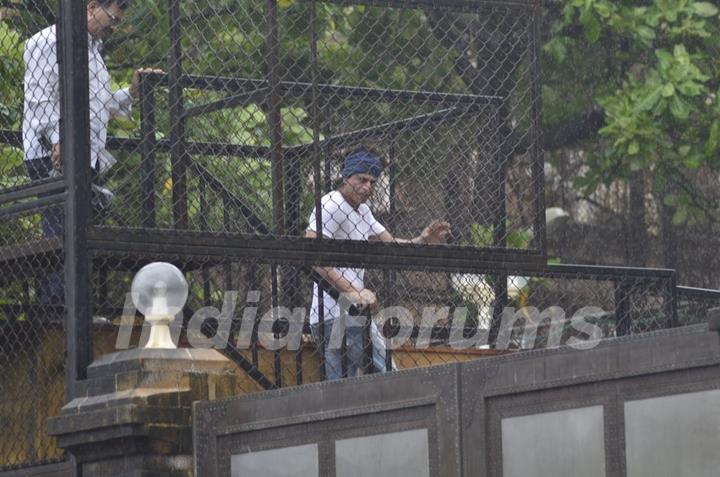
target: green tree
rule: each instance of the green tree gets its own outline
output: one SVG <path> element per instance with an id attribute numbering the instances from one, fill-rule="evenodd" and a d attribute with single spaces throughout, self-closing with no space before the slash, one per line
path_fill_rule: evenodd
<path id="1" fill-rule="evenodd" d="M 709 221 L 716 223 L 720 217 L 716 199 L 699 188 L 694 177 L 717 170 L 720 165 L 718 150 L 720 135 L 720 105 L 717 100 L 720 75 L 719 51 L 720 20 L 718 7 L 708 2 L 685 0 L 660 0 L 623 2 L 611 0 L 563 0 L 549 3 L 547 21 L 550 36 L 544 47 L 546 62 L 545 100 L 546 118 L 550 127 L 581 117 L 588 108 L 594 108 L 604 115 L 603 121 L 597 121 L 585 132 L 586 172 L 576 179 L 577 188 L 588 196 L 600 185 L 609 185 L 617 181 L 628 181 L 631 188 L 630 213 L 642 218 L 645 195 L 652 194 L 664 209 L 672 211 L 672 226 L 691 225 Z M 645 224 L 630 220 L 630 227 L 644 228 Z M 575 71 L 570 79 L 562 71 Z"/>
<path id="2" fill-rule="evenodd" d="M 681 186 L 678 193 L 666 198 L 676 208 L 675 223 L 715 217 L 717 212 L 692 198 L 692 191 L 687 189 L 686 173 L 702 167 L 717 168 L 720 133 L 720 107 L 717 100 L 720 67 L 717 59 L 720 21 L 718 8 L 710 3 L 685 0 L 657 0 L 652 3 L 600 1 L 571 1 L 566 3 L 563 17 L 557 24 L 560 34 L 546 45 L 546 50 L 555 54 L 557 64 L 563 64 L 563 51 L 570 47 L 583 48 L 585 44 L 600 44 L 611 54 L 618 53 L 615 58 L 603 58 L 614 63 L 609 68 L 617 74 L 604 76 L 606 87 L 593 88 L 595 101 L 605 110 L 605 125 L 598 132 L 605 141 L 601 153 L 590 155 L 589 172 L 578 180 L 578 185 L 588 192 L 599 184 L 619 179 L 629 179 L 633 172 L 645 170 L 654 172 L 654 186 L 659 190 L 666 181 L 675 181 Z M 563 29 L 578 22 L 583 28 L 584 37 L 574 38 L 562 34 Z"/>

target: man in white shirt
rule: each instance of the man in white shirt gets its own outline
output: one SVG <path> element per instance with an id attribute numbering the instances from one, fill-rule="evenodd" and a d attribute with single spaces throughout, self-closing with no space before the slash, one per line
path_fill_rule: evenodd
<path id="1" fill-rule="evenodd" d="M 382 161 L 377 154 L 363 147 L 351 153 L 346 157 L 341 175 L 342 181 L 336 189 L 321 198 L 322 233 L 325 238 L 335 239 L 424 244 L 441 243 L 450 231 L 449 223 L 442 221 L 434 221 L 424 229 L 420 236 L 412 239 L 395 238 L 376 220 L 366 202 L 371 197 L 376 182 L 382 172 Z M 340 304 L 327 293 L 323 292 L 325 369 L 327 379 L 338 379 L 342 377 L 341 338 L 344 332 L 348 357 L 347 376 L 354 376 L 361 367 L 363 355 L 362 336 L 362 323 L 347 315 L 347 309 L 343 310 Z M 374 292 L 364 287 L 364 270 L 355 268 L 314 267 L 317 273 L 353 304 L 360 307 L 377 308 L 377 299 Z M 373 324 L 373 366 L 376 371 L 385 371 L 386 363 L 379 332 Z M 310 319 L 314 339 L 319 342 L 320 333 L 318 287 L 316 283 L 314 288 Z M 317 238 L 316 215 L 313 209 L 305 237 Z M 340 324 L 333 335 L 333 326 L 336 322 Z"/>
<path id="2" fill-rule="evenodd" d="M 24 91 L 23 145 L 26 169 L 31 180 L 38 180 L 62 173 L 62 163 L 60 136 L 60 93 L 56 27 L 52 26 L 37 33 L 27 40 L 23 57 L 25 65 Z M 102 40 L 115 31 L 123 20 L 130 0 L 90 0 L 87 6 L 89 96 L 90 141 L 91 145 L 90 166 L 94 177 L 107 171 L 116 161 L 105 148 L 108 122 L 112 117 L 121 116 L 129 117 L 133 101 L 138 95 L 139 77 L 140 73 L 159 70 L 136 70 L 130 87 L 112 93 L 110 75 L 101 55 Z M 61 208 L 55 207 L 41 211 L 44 237 L 60 237 L 63 232 Z M 40 293 L 41 302 L 60 302 L 63 295 L 62 274 L 49 274 L 47 286 Z"/>

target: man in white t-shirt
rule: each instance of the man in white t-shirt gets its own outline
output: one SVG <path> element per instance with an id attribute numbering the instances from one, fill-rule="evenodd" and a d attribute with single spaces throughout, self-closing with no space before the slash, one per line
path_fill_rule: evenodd
<path id="1" fill-rule="evenodd" d="M 342 181 L 336 189 L 321 198 L 322 233 L 325 238 L 347 240 L 377 240 L 385 242 L 427 244 L 443 242 L 450 230 L 449 223 L 442 221 L 434 221 L 424 229 L 420 236 L 410 239 L 394 238 L 380 222 L 376 220 L 366 202 L 371 197 L 376 182 L 382 172 L 382 159 L 373 152 L 363 148 L 352 152 L 346 157 L 341 175 Z M 342 377 L 342 363 L 341 344 L 344 331 L 348 359 L 347 376 L 355 376 L 362 365 L 363 352 L 362 339 L 362 321 L 348 315 L 347 310 L 349 304 L 372 309 L 377 308 L 377 299 L 374 292 L 364 287 L 364 269 L 335 267 L 314 267 L 315 271 L 350 302 L 344 307 L 327 293 L 323 292 L 325 360 L 326 379 L 338 379 Z M 380 334 L 373 323 L 371 334 L 373 345 L 373 366 L 376 371 L 386 371 L 384 347 Z M 310 319 L 311 328 L 315 341 L 320 342 L 319 303 L 319 293 L 317 283 L 314 288 Z M 305 237 L 317 238 L 316 215 L 313 209 Z"/>

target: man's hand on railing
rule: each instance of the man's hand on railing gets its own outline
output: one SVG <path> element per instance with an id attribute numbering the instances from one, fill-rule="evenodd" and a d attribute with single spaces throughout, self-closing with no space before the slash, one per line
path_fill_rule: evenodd
<path id="1" fill-rule="evenodd" d="M 361 310 L 367 309 L 374 311 L 378 309 L 379 305 L 377 298 L 374 292 L 369 289 L 365 288 L 359 291 L 356 290 L 348 293 L 344 293 L 350 300 L 355 306 Z"/>
<path id="2" fill-rule="evenodd" d="M 419 243 L 430 244 L 437 244 L 444 243 L 447 237 L 451 232 L 451 226 L 447 221 L 439 220 L 433 220 L 421 233 Z"/>

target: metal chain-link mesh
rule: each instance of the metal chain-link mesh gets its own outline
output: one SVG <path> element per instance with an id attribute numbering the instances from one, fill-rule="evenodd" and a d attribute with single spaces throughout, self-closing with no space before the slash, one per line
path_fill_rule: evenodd
<path id="1" fill-rule="evenodd" d="M 60 460 L 64 456 L 46 431 L 48 417 L 58 413 L 65 400 L 65 337 L 64 333 L 62 223 L 63 211 L 62 180 L 51 177 L 49 162 L 40 158 L 41 138 L 52 134 L 49 129 L 35 135 L 36 130 L 58 119 L 49 108 L 45 109 L 37 95 L 24 96 L 24 86 L 28 91 L 54 73 L 51 69 L 26 69 L 25 65 L 32 59 L 26 56 L 25 41 L 54 22 L 55 2 L 4 2 L 0 9 L 0 155 L 0 421 L 4 431 L 0 440 L 0 469 Z M 32 118 L 28 117 L 27 133 L 23 136 L 24 109 L 34 108 Z"/>
<path id="2" fill-rule="evenodd" d="M 433 365 L 535 348 L 592 344 L 603 338 L 644 332 L 698 321 L 705 310 L 677 300 L 673 271 L 545 265 L 543 190 L 535 2 L 379 2 L 249 1 L 94 1 L 88 3 L 92 225 L 85 257 L 91 262 L 90 306 L 93 322 L 94 356 L 145 344 L 149 330 L 127 296 L 133 276 L 144 264 L 162 259 L 180 267 L 190 285 L 189 301 L 171 328 L 178 346 L 215 347 L 237 364 L 242 393 L 358 374 Z M 46 433 L 46 417 L 57 414 L 65 398 L 64 277 L 62 147 L 57 148 L 59 125 L 59 78 L 53 28 L 55 2 L 8 2 L 0 9 L 1 97 L 0 284 L 0 420 L 10 432 L 0 438 L 0 469 L 32 465 L 64 457 Z M 345 313 L 331 305 L 346 298 L 355 303 Z M 321 232 L 322 240 L 300 240 Z"/>
<path id="3" fill-rule="evenodd" d="M 678 322 L 683 325 L 688 324 L 692 324 L 705 322 L 710 316 L 709 310 L 720 308 L 720 294 L 717 290 L 687 287 L 677 287 L 677 308 Z"/>
<path id="4" fill-rule="evenodd" d="M 62 458 L 62 452 L 56 448 L 54 440 L 46 434 L 47 418 L 58 413 L 65 400 L 65 336 L 63 326 L 65 314 L 63 303 L 63 263 L 62 238 L 55 233 L 52 222 L 62 218 L 62 202 L 49 206 L 39 206 L 41 199 L 30 197 L 26 199 L 3 204 L 1 225 L 0 252 L 0 266 L 3 274 L 0 280 L 0 370 L 0 419 L 6 431 L 0 439 L 0 468 L 32 463 L 50 462 Z"/>
<path id="5" fill-rule="evenodd" d="M 466 13 L 447 9 L 351 7 L 328 3 L 280 2 L 274 16 L 260 3 L 178 2 L 170 9 L 135 1 L 126 23 L 103 50 L 110 70 L 128 81 L 131 65 L 165 69 L 167 74 L 143 74 L 134 132 L 107 144 L 119 161 L 102 180 L 115 195 L 112 213 L 103 217 L 103 225 L 303 235 L 319 179 L 325 192 L 330 191 L 348 152 L 365 145 L 375 149 L 386 167 L 371 203 L 376 213 L 399 234 L 417 234 L 430 219 L 441 219 L 453 224 L 452 244 L 536 250 L 542 245 L 535 230 L 542 179 L 538 155 L 529 152 L 527 158 L 510 158 L 511 142 L 531 142 L 537 137 L 537 96 L 531 79 L 534 66 L 532 11 L 522 6 L 472 8 Z M 129 130 L 111 126 L 111 132 L 127 134 Z M 320 177 L 313 173 L 320 161 Z M 513 129 L 510 141 L 503 139 Z"/>
<path id="6" fill-rule="evenodd" d="M 190 285 L 190 295 L 183 316 L 174 320 L 174 335 L 180 346 L 209 347 L 221 350 L 245 371 L 252 367 L 271 386 L 286 386 L 351 375 L 353 368 L 368 366 L 371 347 L 375 372 L 410 368 L 523 350 L 570 345 L 578 348 L 594 346 L 602 339 L 652 331 L 702 321 L 699 317 L 678 320 L 674 309 L 672 272 L 666 271 L 653 275 L 631 270 L 599 267 L 555 266 L 521 275 L 460 273 L 389 268 L 366 268 L 363 284 L 377 295 L 379 308 L 370 313 L 349 309 L 357 318 L 331 320 L 327 311 L 325 337 L 319 335 L 316 282 L 327 292 L 323 300 L 338 298 L 311 268 L 273 264 L 257 259 L 239 261 L 226 258 L 194 257 L 152 253 L 152 257 L 174 263 L 184 271 Z M 116 344 L 120 349 L 142 345 L 149 331 L 136 316 L 122 316 L 116 304 L 124 302 L 133 273 L 149 261 L 149 254 L 112 254 L 124 267 L 105 275 L 100 269 L 95 277 L 98 308 L 116 317 L 110 320 L 122 330 Z M 244 392 L 255 392 L 263 385 L 256 376 L 241 371 Z M 365 316 L 372 317 L 370 346 L 362 346 L 362 333 L 366 328 Z M 329 344 L 324 353 L 317 345 L 323 338 Z M 336 348 L 338 360 L 329 357 Z M 321 363 L 325 363 L 325 375 L 321 374 Z M 504 280 L 506 288 L 496 286 Z M 94 261 L 103 261 L 102 253 Z"/>

